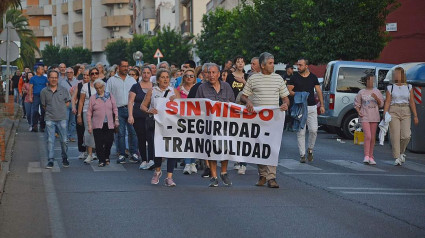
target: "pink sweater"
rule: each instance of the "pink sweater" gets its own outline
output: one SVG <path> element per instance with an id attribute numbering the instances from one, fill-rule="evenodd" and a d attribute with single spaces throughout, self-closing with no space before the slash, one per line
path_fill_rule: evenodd
<path id="1" fill-rule="evenodd" d="M 88 129 L 102 129 L 105 118 L 105 114 L 108 122 L 108 129 L 114 129 L 114 122 L 113 113 L 115 116 L 115 118 L 118 118 L 118 110 L 115 99 L 111 94 L 109 99 L 107 99 L 105 103 L 101 98 L 96 98 L 97 93 L 90 97 L 88 111 L 87 109 L 87 113 Z"/>
<path id="2" fill-rule="evenodd" d="M 378 89 L 375 88 L 371 90 L 363 89 L 359 91 L 355 99 L 354 105 L 356 108 L 360 108 L 360 111 L 363 115 L 363 117 L 360 117 L 360 121 L 363 122 L 380 122 L 379 108 L 384 106 L 384 101 L 383 97 L 381 93 Z M 380 101 L 380 105 L 378 105 L 376 100 L 372 97 L 372 93 L 374 93 L 378 97 Z"/>

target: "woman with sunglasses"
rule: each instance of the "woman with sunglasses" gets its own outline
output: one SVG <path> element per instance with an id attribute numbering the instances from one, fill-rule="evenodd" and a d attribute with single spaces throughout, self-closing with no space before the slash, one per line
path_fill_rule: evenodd
<path id="1" fill-rule="evenodd" d="M 77 87 L 73 90 L 72 99 L 71 97 L 72 111 L 76 117 L 76 121 L 78 121 L 78 118 L 77 113 L 80 100 L 81 91 L 84 84 L 90 82 L 89 71 L 88 69 L 83 71 L 81 75 L 82 75 L 83 79 L 79 81 L 79 83 L 75 86 Z M 77 139 L 78 149 L 80 153 L 79 157 L 77 158 L 82 159 L 86 159 L 87 155 L 86 148 L 84 145 L 84 134 L 85 128 L 83 123 L 81 124 L 77 123 L 76 127 L 77 135 Z"/>
<path id="2" fill-rule="evenodd" d="M 94 86 L 94 80 L 98 79 L 99 73 L 98 69 L 93 68 L 89 70 L 90 80 L 89 82 L 84 84 L 81 90 L 81 93 L 79 101 L 77 117 L 77 124 L 84 125 L 85 130 L 84 133 L 84 145 L 86 146 L 88 154 L 87 158 L 84 161 L 85 164 L 90 164 L 92 160 L 96 160 L 97 156 L 92 152 L 95 147 L 95 143 L 93 135 L 88 132 L 87 112 L 89 104 L 90 97 L 96 93 Z M 105 162 L 108 164 L 110 161 Z"/>
<path id="3" fill-rule="evenodd" d="M 136 84 L 134 84 L 130 90 L 128 104 L 128 110 L 129 112 L 128 123 L 134 126 L 138 141 L 139 152 L 142 160 L 142 162 L 139 169 L 144 170 L 148 169 L 154 165 L 154 148 L 153 144 L 154 138 L 149 135 L 147 131 L 146 124 L 146 120 L 147 114 L 140 109 L 141 104 L 143 101 L 147 92 L 153 88 L 153 84 L 150 80 L 152 73 L 150 66 L 143 66 L 141 70 L 142 72 L 142 79 Z M 146 146 L 146 141 L 148 144 L 148 149 Z"/>
<path id="4" fill-rule="evenodd" d="M 134 69 L 130 69 L 128 73 L 129 76 L 133 77 L 136 81 L 137 82 L 139 82 L 139 75 L 140 77 L 139 72 L 137 69 L 133 68 Z"/>

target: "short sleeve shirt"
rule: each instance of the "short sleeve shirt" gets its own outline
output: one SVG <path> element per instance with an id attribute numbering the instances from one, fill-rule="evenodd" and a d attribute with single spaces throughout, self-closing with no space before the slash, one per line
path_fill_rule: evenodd
<path id="1" fill-rule="evenodd" d="M 40 95 L 40 93 L 46 86 L 48 82 L 47 77 L 43 76 L 40 76 L 36 75 L 31 78 L 29 83 L 33 85 L 33 94 L 36 95 Z"/>
<path id="2" fill-rule="evenodd" d="M 91 87 L 90 83 L 85 83 L 82 88 L 81 90 L 81 94 L 85 94 L 85 99 L 83 108 L 83 112 L 87 112 L 89 104 L 89 101 L 91 96 L 96 94 L 96 91 L 94 87 Z M 89 84 L 90 86 L 90 91 L 89 88 Z"/>
<path id="3" fill-rule="evenodd" d="M 314 90 L 316 85 L 320 85 L 318 79 L 315 75 L 311 73 L 306 77 L 301 76 L 299 73 L 294 73 L 289 82 L 288 85 L 293 85 L 294 87 L 293 91 L 296 92 L 308 92 L 309 94 L 308 99 L 307 97 L 308 106 L 312 106 L 317 104 L 316 103 L 314 95 Z"/>
<path id="4" fill-rule="evenodd" d="M 216 91 L 212 84 L 208 82 L 201 84 L 197 90 L 196 94 L 196 98 L 206 98 L 214 101 L 229 102 L 235 102 L 235 98 L 234 93 L 232 89 L 228 83 L 221 81 L 219 81 L 220 85 L 220 89 L 219 92 Z"/>
<path id="5" fill-rule="evenodd" d="M 45 109 L 45 120 L 56 121 L 63 120 L 67 120 L 67 114 L 66 109 L 67 111 L 66 103 L 70 101 L 71 99 L 70 95 L 67 89 L 60 86 L 59 85 L 54 93 L 49 86 L 43 89 L 40 94 L 41 104 Z"/>
<path id="6" fill-rule="evenodd" d="M 286 97 L 290 94 L 283 79 L 279 74 L 273 73 L 269 75 L 265 75 L 262 73 L 258 73 L 252 75 L 247 82 L 242 92 L 245 96 L 249 96 L 254 106 L 279 106 L 279 98 Z"/>
<path id="7" fill-rule="evenodd" d="M 140 108 L 141 104 L 143 101 L 148 90 L 149 89 L 143 89 L 139 83 L 136 84 L 134 84 L 129 91 L 135 93 L 136 97 L 135 95 L 133 110 L 133 117 L 136 118 L 144 118 L 148 115 L 146 113 L 142 112 Z"/>

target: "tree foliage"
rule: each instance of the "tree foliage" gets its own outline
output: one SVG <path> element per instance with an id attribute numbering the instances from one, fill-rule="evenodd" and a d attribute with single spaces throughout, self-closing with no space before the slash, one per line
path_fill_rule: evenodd
<path id="1" fill-rule="evenodd" d="M 198 54 L 203 62 L 211 61 L 221 63 L 238 55 L 242 55 L 248 59 L 265 51 L 272 53 L 275 57 L 276 62 L 293 62 L 300 57 L 305 57 L 314 63 L 324 63 L 337 59 L 349 60 L 358 59 L 374 59 L 378 57 L 383 48 L 390 39 L 383 31 L 387 15 L 397 7 L 396 0 L 363 0 L 359 1 L 345 0 L 255 0 L 250 5 L 244 3 L 237 8 L 230 10 L 218 9 L 205 15 L 202 20 L 203 30 L 197 40 Z"/>
<path id="2" fill-rule="evenodd" d="M 129 58 L 128 57 L 126 51 L 127 45 L 128 47 L 128 43 L 127 41 L 123 39 L 119 39 L 119 40 L 112 42 L 108 43 L 106 47 L 105 48 L 105 53 L 108 61 L 110 65 L 117 64 L 119 64 L 121 59 Z"/>
<path id="3" fill-rule="evenodd" d="M 64 63 L 68 66 L 72 66 L 78 63 L 91 63 L 92 59 L 92 53 L 87 49 L 81 47 L 67 48 L 60 48 L 59 44 L 58 46 L 51 45 L 47 45 L 43 51 L 42 49 L 43 60 L 44 64 L 49 66 L 60 63 Z"/>

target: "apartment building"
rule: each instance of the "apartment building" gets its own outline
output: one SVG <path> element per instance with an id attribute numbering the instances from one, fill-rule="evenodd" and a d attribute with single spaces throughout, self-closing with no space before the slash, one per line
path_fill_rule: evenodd
<path id="1" fill-rule="evenodd" d="M 230 10 L 236 7 L 243 2 L 241 1 L 243 0 L 211 0 L 207 2 L 206 11 L 209 12 L 213 11 L 218 8 L 222 8 L 226 10 Z"/>
<path id="2" fill-rule="evenodd" d="M 102 62 L 106 63 L 106 56 L 104 50 L 107 44 L 118 39 L 131 39 L 134 32 L 133 16 L 134 8 L 134 4 L 133 0 L 52 0 L 52 21 L 53 29 L 52 40 L 53 44 L 63 47 L 83 47 L 92 51 L 93 55 L 93 62 Z"/>
<path id="3" fill-rule="evenodd" d="M 206 6 L 209 0 L 175 0 L 175 5 L 174 9 L 175 17 L 175 23 L 179 31 L 183 34 L 190 34 L 197 35 L 201 33 L 202 25 L 202 18 L 206 11 Z"/>
<path id="4" fill-rule="evenodd" d="M 172 29 L 175 29 L 176 26 L 175 21 L 175 14 L 173 11 L 175 2 L 173 1 L 175 0 L 156 0 L 156 22 L 154 31 L 156 32 L 163 28 L 168 26 Z"/>
<path id="5" fill-rule="evenodd" d="M 36 43 L 39 49 L 43 50 L 47 44 L 48 45 L 52 43 L 53 28 L 52 27 L 52 9 L 51 0 L 27 0 L 21 2 L 24 16 L 25 14 L 28 18 L 29 28 L 33 31 L 36 37 Z M 36 51 L 36 58 L 42 58 Z"/>
<path id="6" fill-rule="evenodd" d="M 154 30 L 156 26 L 156 1 L 154 0 L 132 0 L 135 4 L 135 33 L 140 34 L 154 35 Z"/>

